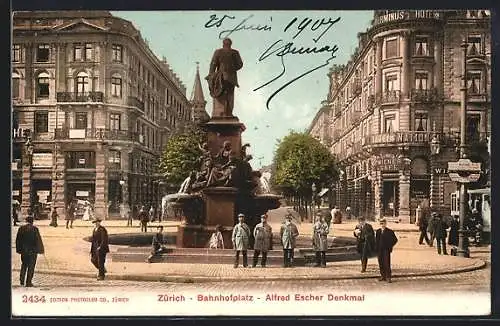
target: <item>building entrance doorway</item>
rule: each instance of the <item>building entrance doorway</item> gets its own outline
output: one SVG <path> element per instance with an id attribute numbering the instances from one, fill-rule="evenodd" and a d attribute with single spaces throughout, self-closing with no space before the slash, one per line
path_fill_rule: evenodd
<path id="1" fill-rule="evenodd" d="M 395 217 L 399 215 L 398 208 L 399 210 L 399 180 L 383 180 L 383 194 L 382 199 L 383 211 L 383 215 L 386 216 Z"/>

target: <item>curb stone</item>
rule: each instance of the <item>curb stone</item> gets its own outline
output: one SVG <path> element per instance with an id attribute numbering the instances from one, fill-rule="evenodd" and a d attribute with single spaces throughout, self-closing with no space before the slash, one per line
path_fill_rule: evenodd
<path id="1" fill-rule="evenodd" d="M 180 283 L 200 283 L 215 282 L 254 281 L 258 282 L 265 281 L 282 281 L 284 278 L 277 276 L 262 276 L 257 279 L 254 277 L 237 277 L 233 276 L 223 277 L 192 276 L 166 275 L 118 275 L 108 274 L 105 279 L 112 280 L 139 281 L 140 282 L 157 282 Z M 451 268 L 437 271 L 419 272 L 411 272 L 403 274 L 393 274 L 392 278 L 418 277 L 427 276 L 432 276 L 463 273 L 481 269 L 486 267 L 486 262 L 482 260 L 477 259 L 474 263 L 468 266 L 452 269 Z M 378 273 L 377 275 L 337 275 L 333 276 L 327 275 L 316 276 L 312 275 L 302 275 L 289 278 L 286 280 L 327 280 L 370 279 L 379 277 Z M 57 275 L 74 277 L 96 278 L 96 273 L 73 271 L 53 271 L 41 269 L 36 271 L 36 273 L 43 274 Z M 16 267 L 13 271 L 20 271 Z"/>

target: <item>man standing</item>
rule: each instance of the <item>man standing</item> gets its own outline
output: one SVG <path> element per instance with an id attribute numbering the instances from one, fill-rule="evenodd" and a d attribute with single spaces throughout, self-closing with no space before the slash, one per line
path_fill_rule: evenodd
<path id="1" fill-rule="evenodd" d="M 437 243 L 437 251 L 440 256 L 442 252 L 442 250 L 444 255 L 448 255 L 446 248 L 446 244 L 447 230 L 448 227 L 446 222 L 442 218 L 441 214 L 438 214 L 435 226 L 434 232 Z"/>
<path id="2" fill-rule="evenodd" d="M 313 247 L 316 257 L 316 263 L 313 267 L 326 267 L 326 251 L 328 247 L 327 238 L 328 232 L 329 234 L 329 229 L 327 224 L 322 216 L 319 213 L 316 217 L 316 222 L 313 227 L 312 243 Z"/>
<path id="3" fill-rule="evenodd" d="M 149 221 L 149 216 L 148 212 L 145 211 L 145 207 L 143 206 L 141 206 L 138 216 L 139 219 L 141 224 L 141 232 L 147 232 L 147 225 Z"/>
<path id="4" fill-rule="evenodd" d="M 357 240 L 357 251 L 361 256 L 361 263 L 362 267 L 361 269 L 361 273 L 364 273 L 366 270 L 368 258 L 371 257 L 375 248 L 375 234 L 371 224 L 367 223 L 364 217 L 360 217 L 359 222 L 356 226 L 353 233 Z"/>
<path id="5" fill-rule="evenodd" d="M 284 254 L 284 262 L 283 267 L 293 267 L 293 253 L 295 246 L 296 238 L 299 234 L 298 230 L 295 224 L 291 221 L 293 217 L 290 215 L 285 216 L 285 221 L 280 230 L 280 238 L 282 243 Z"/>
<path id="6" fill-rule="evenodd" d="M 262 253 L 261 267 L 266 267 L 267 255 L 268 251 L 272 249 L 272 230 L 271 226 L 267 222 L 267 215 L 261 215 L 261 223 L 257 224 L 254 229 L 254 233 L 253 233 L 255 241 L 254 246 L 254 251 L 253 262 L 252 267 L 256 267 L 260 253 Z"/>
<path id="7" fill-rule="evenodd" d="M 67 208 L 66 217 L 65 216 L 66 222 L 66 229 L 73 228 L 73 222 L 75 218 L 76 210 L 77 209 L 75 200 L 71 200 Z"/>
<path id="8" fill-rule="evenodd" d="M 244 214 L 239 214 L 238 217 L 239 223 L 234 226 L 232 234 L 232 239 L 233 247 L 236 251 L 235 258 L 234 268 L 237 268 L 239 263 L 239 255 L 241 251 L 243 258 L 243 266 L 246 267 L 248 266 L 247 257 L 247 252 L 249 245 L 250 233 L 251 235 L 250 229 L 247 224 L 244 223 L 244 218 L 245 218 Z"/>
<path id="9" fill-rule="evenodd" d="M 106 271 L 105 266 L 105 262 L 106 256 L 109 251 L 108 240 L 108 234 L 106 229 L 101 224 L 101 218 L 96 218 L 92 223 L 96 224 L 92 235 L 91 252 L 91 261 L 94 266 L 98 269 L 98 280 L 104 280 Z"/>
<path id="10" fill-rule="evenodd" d="M 38 228 L 33 225 L 33 216 L 29 209 L 26 219 L 27 224 L 19 227 L 16 237 L 16 252 L 21 255 L 20 285 L 28 287 L 33 287 L 32 280 L 34 272 L 38 253 L 39 254 L 44 254 L 44 246 Z"/>
<path id="11" fill-rule="evenodd" d="M 430 236 L 430 242 L 429 246 L 432 247 L 434 243 L 434 241 L 436 237 L 436 229 L 439 223 L 439 217 L 437 213 L 438 212 L 432 212 L 431 215 L 429 222 L 428 220 L 428 224 L 427 231 L 429 232 Z"/>
<path id="12" fill-rule="evenodd" d="M 212 113 L 212 117 L 233 117 L 232 113 L 234 105 L 234 88 L 239 87 L 237 77 L 237 71 L 241 69 L 243 65 L 242 60 L 238 51 L 231 48 L 233 42 L 228 38 L 223 39 L 223 47 L 214 52 L 210 65 L 209 74 L 206 78 L 209 84 L 210 95 L 214 98 L 214 105 Z"/>
<path id="13" fill-rule="evenodd" d="M 425 215 L 421 216 L 418 222 L 419 229 L 420 233 L 419 240 L 419 245 L 422 245 L 424 240 L 424 238 L 427 245 L 428 245 L 432 244 L 431 243 L 427 234 L 428 225 L 428 221 L 427 216 L 423 216 Z"/>
<path id="14" fill-rule="evenodd" d="M 395 235 L 394 231 L 386 227 L 387 223 L 386 219 L 382 218 L 380 221 L 380 228 L 376 232 L 375 241 L 378 260 L 381 277 L 380 276 L 379 281 L 383 281 L 385 280 L 389 283 L 391 283 L 391 263 L 390 256 L 392 252 L 394 246 L 398 240 Z"/>
<path id="15" fill-rule="evenodd" d="M 151 263 L 154 256 L 164 253 L 167 249 L 164 245 L 164 240 L 163 231 L 164 227 L 160 224 L 157 228 L 157 232 L 153 238 L 152 245 L 152 250 L 151 254 L 147 259 L 147 263 Z"/>

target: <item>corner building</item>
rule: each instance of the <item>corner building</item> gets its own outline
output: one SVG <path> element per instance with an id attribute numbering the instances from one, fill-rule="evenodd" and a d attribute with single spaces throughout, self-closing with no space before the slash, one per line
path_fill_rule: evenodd
<path id="1" fill-rule="evenodd" d="M 13 197 L 21 203 L 24 216 L 28 206 L 50 201 L 62 215 L 72 198 L 87 199 L 94 202 L 96 216 L 103 218 L 119 213 L 119 203 L 125 203 L 133 207 L 140 205 L 157 205 L 160 200 L 160 177 L 156 172 L 155 166 L 170 132 L 192 118 L 190 103 L 186 97 L 186 88 L 165 61 L 156 57 L 138 31 L 129 21 L 113 16 L 108 11 L 36 11 L 32 12 L 14 12 L 13 17 L 12 68 L 13 151 L 12 165 Z M 26 130 L 31 134 L 33 149 L 32 154 L 26 154 Z"/>
<path id="2" fill-rule="evenodd" d="M 450 214 L 450 196 L 457 188 L 457 184 L 449 179 L 446 163 L 459 159 L 461 84 L 463 59 L 467 62 L 466 80 L 467 98 L 466 135 L 469 159 L 481 163 L 483 172 L 479 181 L 469 185 L 471 189 L 489 185 L 490 171 L 489 141 L 491 126 L 491 32 L 489 11 L 480 10 L 440 11 L 428 10 L 396 11 L 375 11 L 371 27 L 365 32 L 358 34 L 359 44 L 347 65 L 335 65 L 329 70 L 330 88 L 327 97 L 310 126 L 309 132 L 329 147 L 338 160 L 342 171 L 340 180 L 333 187 L 333 203 L 344 209 L 349 205 L 355 214 L 378 218 L 384 216 L 405 222 L 413 222 L 418 204 L 424 209 L 434 209 L 446 215 Z M 467 41 L 467 54 L 465 59 L 461 43 Z"/>

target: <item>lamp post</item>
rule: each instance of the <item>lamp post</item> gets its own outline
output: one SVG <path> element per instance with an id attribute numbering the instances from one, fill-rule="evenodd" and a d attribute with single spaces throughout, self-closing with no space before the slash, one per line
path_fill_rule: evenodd
<path id="1" fill-rule="evenodd" d="M 467 107 L 467 51 L 468 45 L 465 39 L 464 39 L 461 45 L 463 53 L 462 72 L 461 89 L 460 87 L 461 95 L 461 112 L 460 139 L 460 158 L 465 159 L 467 155 L 466 151 L 467 147 L 466 140 L 466 129 Z M 469 257 L 469 252 L 465 229 L 464 230 L 466 216 L 467 194 L 467 190 L 466 183 L 461 182 L 460 185 L 460 191 L 459 222 L 459 228 L 458 232 L 459 236 L 459 240 L 457 252 L 457 256 L 464 257 Z"/>
<path id="2" fill-rule="evenodd" d="M 312 193 L 312 205 L 311 214 L 312 214 L 311 218 L 311 222 L 315 223 L 314 222 L 315 214 L 314 215 L 315 209 L 315 200 L 317 188 L 315 183 L 313 183 L 311 187 Z"/>

